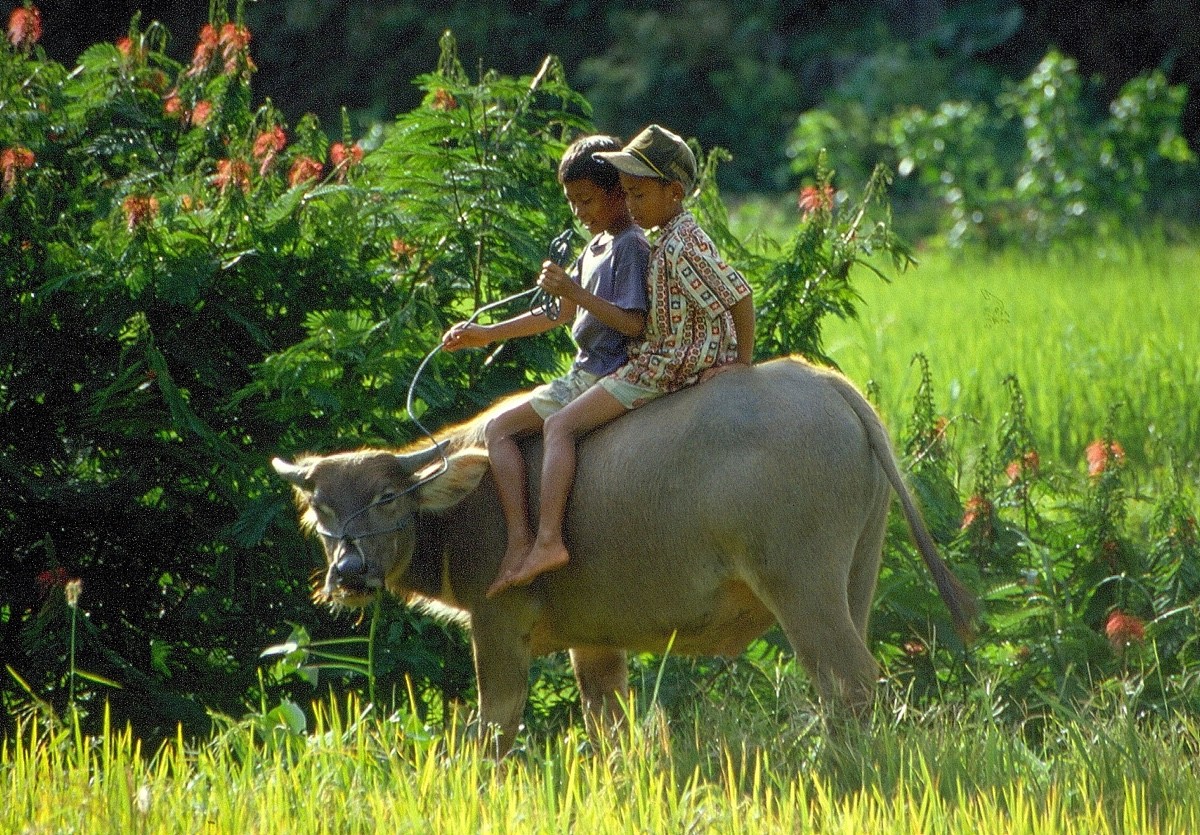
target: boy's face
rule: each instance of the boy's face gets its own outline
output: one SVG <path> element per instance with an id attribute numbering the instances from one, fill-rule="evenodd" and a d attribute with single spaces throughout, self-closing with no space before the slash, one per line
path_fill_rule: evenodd
<path id="1" fill-rule="evenodd" d="M 621 173 L 620 178 L 626 197 L 626 203 L 634 221 L 643 228 L 650 229 L 663 225 L 677 215 L 682 209 L 683 186 L 677 182 L 668 182 L 657 178 L 639 177 Z"/>
<path id="2" fill-rule="evenodd" d="M 628 212 L 625 206 L 624 196 L 618 188 L 608 192 L 589 179 L 567 181 L 563 186 L 565 195 L 574 214 L 593 236 L 628 224 Z"/>

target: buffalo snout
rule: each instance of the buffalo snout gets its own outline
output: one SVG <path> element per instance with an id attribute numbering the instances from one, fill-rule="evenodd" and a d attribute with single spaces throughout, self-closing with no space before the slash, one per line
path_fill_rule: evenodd
<path id="1" fill-rule="evenodd" d="M 345 546 L 341 553 L 330 566 L 327 572 L 324 592 L 326 596 L 332 599 L 347 594 L 360 594 L 375 591 L 383 586 L 383 578 L 380 572 L 372 567 L 357 544 L 350 543 Z"/>

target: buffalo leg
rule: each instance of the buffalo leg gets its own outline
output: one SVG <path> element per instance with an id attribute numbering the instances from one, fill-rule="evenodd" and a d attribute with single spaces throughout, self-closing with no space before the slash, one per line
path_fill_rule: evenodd
<path id="1" fill-rule="evenodd" d="M 810 573 L 805 582 L 776 576 L 756 578 L 752 587 L 780 624 L 795 652 L 811 677 L 822 700 L 847 706 L 858 712 L 865 711 L 871 704 L 880 669 L 860 633 L 856 620 L 862 613 L 852 615 L 847 595 L 847 575 L 851 560 L 832 557 L 824 561 L 825 572 Z M 837 554 L 838 548 L 812 548 L 811 553 Z M 787 564 L 779 559 L 768 564 Z"/>
<path id="2" fill-rule="evenodd" d="M 888 511 L 887 494 L 880 503 L 865 527 L 856 546 L 848 580 L 847 596 L 851 617 L 861 638 L 866 642 L 870 617 L 881 563 Z"/>
<path id="3" fill-rule="evenodd" d="M 581 696 L 587 730 L 594 743 L 598 744 L 601 738 L 619 726 L 623 718 L 622 700 L 628 699 L 628 671 L 625 651 L 586 647 L 570 649 L 571 660 Z"/>
<path id="4" fill-rule="evenodd" d="M 517 734 L 528 695 L 528 679 L 531 662 L 529 639 L 519 631 L 481 620 L 477 613 L 473 627 L 472 638 L 474 661 L 479 693 L 480 735 L 493 746 L 489 752 L 497 758 L 504 756 L 511 748 Z"/>
<path id="5" fill-rule="evenodd" d="M 794 606 L 782 610 L 778 616 L 790 643 L 812 678 L 822 699 L 837 705 L 844 705 L 859 713 L 869 709 L 879 674 L 878 666 L 859 633 L 844 603 L 840 609 L 831 606 L 814 613 L 811 602 L 799 602 Z"/>

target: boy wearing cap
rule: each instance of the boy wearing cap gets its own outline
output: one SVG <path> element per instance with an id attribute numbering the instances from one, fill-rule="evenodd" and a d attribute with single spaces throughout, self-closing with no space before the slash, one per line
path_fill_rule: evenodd
<path id="1" fill-rule="evenodd" d="M 627 360 L 629 342 L 643 333 L 647 308 L 646 277 L 649 246 L 642 230 L 633 223 L 621 189 L 618 169 L 593 154 L 619 150 L 621 145 L 613 136 L 587 136 L 576 140 L 563 153 L 557 176 L 573 212 L 593 237 L 568 271 L 549 260 L 543 264 L 538 283 L 543 290 L 564 300 L 556 319 L 541 311 L 525 313 L 492 325 L 458 323 L 445 333 L 442 344 L 447 351 L 484 346 L 494 341 L 542 333 L 573 319 L 572 335 L 579 349 L 568 373 L 534 389 L 527 398 L 488 421 L 485 431 L 489 461 L 507 525 L 507 548 L 489 597 L 508 585 L 503 578 L 517 570 L 534 540 L 528 524 L 525 463 L 516 439 L 541 429 L 545 420 Z"/>
<path id="2" fill-rule="evenodd" d="M 562 535 L 562 524 L 575 470 L 575 444 L 579 437 L 653 399 L 738 366 L 749 366 L 752 361 L 755 317 L 751 289 L 741 274 L 722 261 L 713 243 L 682 204 L 698 173 L 692 149 L 679 136 L 657 125 L 650 125 L 620 151 L 596 153 L 618 169 L 632 220 L 645 229 L 659 228 L 659 236 L 651 248 L 648 278 L 648 309 L 643 339 L 630 343 L 630 360 L 547 420 L 543 428 L 544 450 L 538 530 L 532 549 L 515 571 L 504 573 L 493 587 L 494 592 L 528 583 L 540 574 L 564 565 L 570 560 Z"/>

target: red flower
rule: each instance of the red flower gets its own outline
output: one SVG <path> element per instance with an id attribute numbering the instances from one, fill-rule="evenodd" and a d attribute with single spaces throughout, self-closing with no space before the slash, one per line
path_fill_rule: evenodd
<path id="1" fill-rule="evenodd" d="M 286 137 L 284 132 L 279 126 L 274 126 L 269 130 L 261 132 L 255 140 L 253 148 L 253 154 L 255 158 L 260 160 L 269 155 L 277 154 L 286 146 Z"/>
<path id="2" fill-rule="evenodd" d="M 363 158 L 363 149 L 356 144 L 348 146 L 341 142 L 336 142 L 330 148 L 330 158 L 339 181 L 344 180 L 346 172 L 349 168 L 360 163 Z"/>
<path id="3" fill-rule="evenodd" d="M 330 157 L 331 161 L 335 167 L 340 167 L 344 164 L 348 167 L 360 163 L 363 158 L 363 151 L 361 147 L 356 144 L 350 145 L 348 148 L 343 142 L 336 142 L 330 148 Z"/>
<path id="4" fill-rule="evenodd" d="M 819 211 L 828 211 L 832 210 L 834 199 L 834 190 L 831 185 L 826 184 L 820 187 L 814 186 L 805 186 L 800 190 L 797 203 L 804 219 Z"/>
<path id="5" fill-rule="evenodd" d="M 146 54 L 146 49 L 140 42 L 136 43 L 128 36 L 123 36 L 114 43 L 118 51 L 125 60 L 137 63 L 144 61 Z"/>
<path id="6" fill-rule="evenodd" d="M 69 575 L 65 569 L 61 567 L 57 567 L 52 569 L 48 569 L 41 572 L 35 577 L 35 582 L 39 590 L 39 594 L 43 596 L 56 587 L 66 585 Z"/>
<path id="7" fill-rule="evenodd" d="M 152 195 L 129 195 L 123 200 L 122 207 L 127 219 L 127 229 L 131 233 L 140 227 L 153 221 L 158 212 L 159 204 L 156 198 Z"/>
<path id="8" fill-rule="evenodd" d="M 8 39 L 15 48 L 23 50 L 29 49 L 40 39 L 42 32 L 40 11 L 34 6 L 18 7 L 11 13 L 8 26 Z"/>
<path id="9" fill-rule="evenodd" d="M 227 23 L 222 26 L 219 38 L 223 58 L 225 62 L 224 73 L 231 74 L 237 71 L 239 60 L 244 58 L 247 67 L 253 70 L 253 64 L 248 57 L 248 50 L 251 39 L 251 34 L 248 28 L 232 23 Z"/>
<path id="10" fill-rule="evenodd" d="M 1036 475 L 1040 465 L 1040 459 L 1036 450 L 1031 450 L 1024 453 L 1021 457 L 1010 462 L 1005 469 L 1010 483 L 1015 482 L 1028 475 Z"/>
<path id="11" fill-rule="evenodd" d="M 1143 621 L 1135 615 L 1128 614 L 1115 609 L 1108 617 L 1105 627 L 1105 634 L 1115 652 L 1120 654 L 1131 644 L 1144 642 L 1145 637 L 1145 626 Z"/>
<path id="12" fill-rule="evenodd" d="M 163 104 L 164 113 L 167 117 L 181 121 L 187 121 L 188 115 L 185 107 L 176 90 L 173 90 L 164 97 Z"/>
<path id="13" fill-rule="evenodd" d="M 190 115 L 190 121 L 193 126 L 201 126 L 205 124 L 211 116 L 212 108 L 211 102 L 204 100 L 197 102 Z"/>
<path id="14" fill-rule="evenodd" d="M 985 526 L 989 524 L 993 510 L 992 504 L 987 498 L 976 495 L 969 498 L 966 504 L 965 510 L 960 529 L 965 531 L 977 524 Z"/>
<path id="15" fill-rule="evenodd" d="M 398 260 L 404 259 L 409 257 L 416 251 L 415 247 L 400 238 L 394 238 L 391 243 L 391 250 L 394 258 Z"/>
<path id="16" fill-rule="evenodd" d="M 278 126 L 274 126 L 269 130 L 261 132 L 255 140 L 252 151 L 254 158 L 260 161 L 259 176 L 265 176 L 277 155 L 286 146 L 286 137 L 284 131 Z"/>
<path id="17" fill-rule="evenodd" d="M 20 146 L 15 146 L 4 149 L 0 154 L 0 181 L 5 192 L 9 192 L 15 183 L 18 172 L 32 168 L 37 160 L 34 153 L 28 149 Z"/>
<path id="18" fill-rule="evenodd" d="M 289 171 L 288 177 L 289 187 L 295 187 L 303 183 L 321 178 L 324 167 L 322 163 L 308 156 L 301 156 L 294 161 Z"/>
<path id="19" fill-rule="evenodd" d="M 218 187 L 223 194 L 230 185 L 238 186 L 244 193 L 248 193 L 250 186 L 251 169 L 248 163 L 242 160 L 223 159 L 218 162 L 217 173 L 212 177 L 211 182 L 214 186 Z"/>
<path id="20" fill-rule="evenodd" d="M 431 109 L 446 111 L 457 109 L 459 105 L 451 93 L 444 89 L 438 89 L 434 94 L 432 102 L 430 104 Z"/>
<path id="21" fill-rule="evenodd" d="M 187 72 L 188 76 L 196 76 L 205 72 L 215 56 L 219 40 L 216 30 L 207 22 L 201 27 L 191 66 Z"/>
<path id="22" fill-rule="evenodd" d="M 1107 442 L 1098 439 L 1087 446 L 1085 453 L 1088 464 L 1088 475 L 1094 478 L 1105 472 L 1110 463 L 1118 466 L 1124 462 L 1125 452 L 1119 443 L 1115 441 Z"/>

